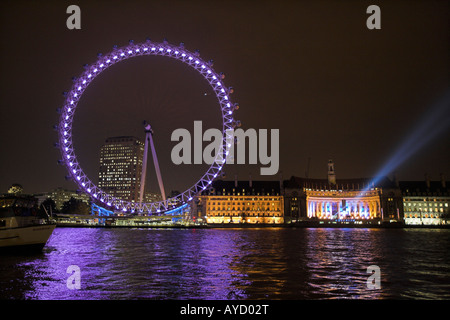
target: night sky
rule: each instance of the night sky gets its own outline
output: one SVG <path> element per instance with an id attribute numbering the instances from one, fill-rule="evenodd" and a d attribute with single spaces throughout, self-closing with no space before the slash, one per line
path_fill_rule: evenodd
<path id="1" fill-rule="evenodd" d="M 0 168 L 0 193 L 6 192 L 13 182 L 21 184 L 26 193 L 46 192 L 58 187 L 76 190 L 76 183 L 65 180 L 66 168 L 57 164 L 60 154 L 53 144 L 58 138 L 52 126 L 60 121 L 56 109 L 64 104 L 63 92 L 71 89 L 73 76 L 79 76 L 84 70 L 82 65 L 94 63 L 98 53 L 109 53 L 114 45 L 125 46 L 131 38 L 137 43 L 148 38 L 161 43 L 165 37 L 173 45 L 184 41 L 186 50 L 199 50 L 203 60 L 213 59 L 216 72 L 225 72 L 224 84 L 235 89 L 232 99 L 241 106 L 235 117 L 248 129 L 280 129 L 280 172 L 275 176 L 259 176 L 260 165 L 226 165 L 225 170 L 228 179 L 247 179 L 250 173 L 254 179 L 288 179 L 291 175 L 304 176 L 310 157 L 309 178 L 326 178 L 327 160 L 334 159 L 337 178 L 373 177 L 427 117 L 432 116 L 434 107 L 450 89 L 450 24 L 450 3 L 446 1 L 276 1 L 1 1 L 0 6 L 1 25 Z M 144 137 L 142 120 L 150 121 L 155 131 L 154 137 L 166 190 L 186 190 L 206 171 L 207 165 L 173 165 L 169 155 L 176 142 L 169 141 L 173 129 L 185 128 L 193 132 L 193 120 L 202 120 L 204 129 L 221 127 L 220 110 L 209 85 L 196 71 L 177 61 L 162 57 L 140 57 L 121 62 L 103 72 L 85 91 L 76 111 L 73 129 L 75 151 L 82 168 L 93 181 L 97 183 L 99 150 L 107 137 L 126 135 Z M 449 100 L 430 128 L 441 127 L 441 132 L 394 169 L 401 180 L 423 180 L 425 172 L 438 181 L 440 172 L 450 176 Z M 66 7 L 75 3 L 81 7 L 81 30 L 68 30 Z M 368 30 L 366 8 L 373 3 L 381 7 L 381 30 Z M 149 190 L 156 190 L 156 180 L 152 166 L 149 170 Z M 419 140 L 426 134 L 425 130 L 415 139 Z"/>

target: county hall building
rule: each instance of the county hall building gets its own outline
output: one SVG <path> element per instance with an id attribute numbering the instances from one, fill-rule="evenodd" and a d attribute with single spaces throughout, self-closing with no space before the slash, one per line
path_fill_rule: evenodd
<path id="1" fill-rule="evenodd" d="M 208 224 L 280 224 L 284 223 L 283 215 L 284 205 L 284 199 L 281 190 L 281 181 L 252 181 L 252 179 L 238 181 L 237 178 L 233 181 L 229 181 L 217 180 L 212 183 L 212 187 L 198 196 L 194 208 L 195 215 L 197 219 L 205 219 Z"/>
<path id="2" fill-rule="evenodd" d="M 372 224 L 377 224 L 383 221 L 398 222 L 403 221 L 403 207 L 401 190 L 394 182 L 387 178 L 378 179 L 375 184 L 371 178 L 341 179 L 336 179 L 334 164 L 331 159 L 328 163 L 328 179 L 317 179 L 294 177 L 283 182 L 283 189 L 285 205 L 284 216 L 286 224 L 304 221 L 333 221 Z"/>

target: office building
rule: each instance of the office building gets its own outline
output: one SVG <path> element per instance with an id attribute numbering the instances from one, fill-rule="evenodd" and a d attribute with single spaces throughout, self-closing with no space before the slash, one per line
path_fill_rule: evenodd
<path id="1" fill-rule="evenodd" d="M 139 202 L 140 182 L 144 150 L 144 143 L 134 137 L 128 136 L 123 136 L 119 137 L 113 137 L 106 139 L 105 144 L 101 147 L 100 154 L 99 182 L 98 184 L 101 189 L 115 197 L 126 201 L 135 202 Z"/>

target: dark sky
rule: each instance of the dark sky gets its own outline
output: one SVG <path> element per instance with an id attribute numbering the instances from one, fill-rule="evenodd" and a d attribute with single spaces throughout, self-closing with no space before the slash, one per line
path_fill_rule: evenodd
<path id="1" fill-rule="evenodd" d="M 328 159 L 334 159 L 338 178 L 372 177 L 433 110 L 434 106 L 450 88 L 449 1 L 272 1 L 2 1 L 0 5 L 1 28 L 0 165 L 0 193 L 5 192 L 13 182 L 22 184 L 26 192 L 45 192 L 60 186 L 75 190 L 77 185 L 64 179 L 66 168 L 58 165 L 59 151 L 53 147 L 58 135 L 51 127 L 59 121 L 56 111 L 64 102 L 62 91 L 70 91 L 72 77 L 82 74 L 84 64 L 95 63 L 98 52 L 109 53 L 114 45 L 125 46 L 130 38 L 139 43 L 147 37 L 159 42 L 166 38 L 174 45 L 184 41 L 186 49 L 193 51 L 199 48 L 202 59 L 214 59 L 214 70 L 226 73 L 225 85 L 234 87 L 233 101 L 241 104 L 237 116 L 246 129 L 280 129 L 280 171 L 285 179 L 293 175 L 304 176 L 310 158 L 309 178 L 325 178 Z M 185 128 L 193 132 L 193 120 L 203 120 L 204 129 L 221 126 L 219 109 L 208 85 L 197 72 L 174 60 L 158 57 L 141 57 L 121 62 L 101 74 L 86 90 L 78 106 L 73 127 L 75 151 L 82 167 L 92 181 L 97 181 L 99 148 L 107 137 L 122 135 L 143 136 L 141 122 L 145 119 L 153 124 L 161 171 L 167 190 L 185 190 L 207 169 L 206 165 L 176 166 L 170 162 L 170 151 L 176 143 L 170 141 L 170 133 L 177 128 Z M 402 180 L 422 180 L 426 172 L 437 181 L 441 172 L 450 175 L 450 134 L 447 125 L 445 129 L 395 169 Z M 245 179 L 251 174 L 254 179 L 276 179 L 280 177 L 259 177 L 260 164 L 249 166 L 227 165 L 227 177 Z M 66 29 L 66 7 L 75 3 L 81 7 L 81 30 Z M 368 30 L 366 7 L 375 3 L 381 7 L 381 30 Z M 446 112 L 436 120 L 436 127 L 448 122 L 448 100 Z M 155 189 L 154 171 L 150 169 L 149 188 Z"/>

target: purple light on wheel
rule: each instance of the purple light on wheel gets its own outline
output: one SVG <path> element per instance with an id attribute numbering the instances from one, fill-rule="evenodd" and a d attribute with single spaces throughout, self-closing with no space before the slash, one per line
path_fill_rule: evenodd
<path id="1" fill-rule="evenodd" d="M 233 112 L 229 109 L 231 105 L 228 96 L 224 95 L 225 91 L 222 87 L 223 83 L 216 80 L 223 77 L 210 68 L 211 64 L 201 59 L 197 53 L 190 52 L 182 46 L 177 48 L 167 43 L 155 43 L 148 41 L 144 44 L 137 44 L 131 43 L 127 46 L 114 49 L 112 53 L 100 55 L 97 61 L 86 68 L 79 78 L 75 78 L 73 86 L 66 97 L 58 131 L 62 158 L 74 182 L 78 184 L 80 188 L 103 203 L 112 205 L 124 212 L 146 212 L 150 214 L 168 210 L 172 203 L 183 203 L 187 201 L 192 201 L 193 197 L 212 183 L 211 176 L 215 178 L 225 162 L 219 153 L 216 159 L 203 176 L 191 187 L 176 197 L 167 199 L 159 202 L 138 204 L 138 203 L 124 201 L 116 198 L 99 189 L 84 173 L 77 160 L 72 143 L 72 126 L 77 105 L 86 89 L 103 71 L 119 62 L 130 58 L 144 55 L 155 56 L 168 56 L 195 69 L 209 84 L 213 90 L 222 111 L 223 131 L 223 142 L 226 143 L 226 131 L 233 129 L 234 120 L 232 116 Z"/>

